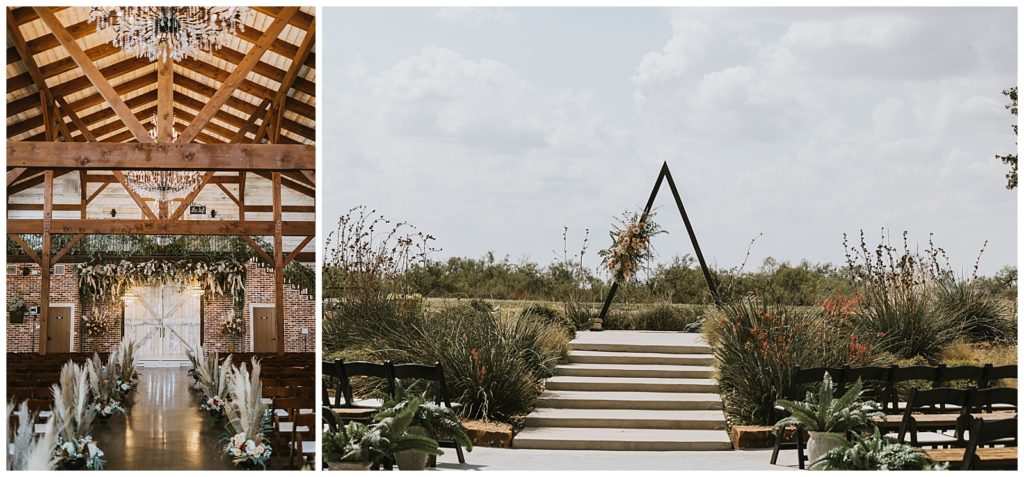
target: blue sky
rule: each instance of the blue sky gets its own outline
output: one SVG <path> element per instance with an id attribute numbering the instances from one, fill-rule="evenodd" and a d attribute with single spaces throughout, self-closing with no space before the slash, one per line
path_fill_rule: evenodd
<path id="1" fill-rule="evenodd" d="M 789 261 L 842 262 L 842 233 L 909 230 L 912 241 L 927 242 L 929 232 L 950 254 L 954 267 L 968 269 L 983 241 L 990 241 L 981 269 L 989 273 L 1016 261 L 1016 193 L 1004 190 L 1003 166 L 993 156 L 1015 148 L 1002 90 L 1016 83 L 1016 15 L 1013 9 L 687 8 L 324 8 L 322 52 L 324 127 L 325 230 L 332 230 L 340 213 L 362 203 L 437 236 L 438 256 L 481 256 L 488 251 L 547 264 L 561 248 L 562 226 L 568 226 L 572 244 L 590 228 L 592 265 L 614 215 L 643 206 L 661 162 L 668 160 L 708 260 L 724 268 L 741 263 L 749 239 L 763 233 L 751 253 L 755 267 L 766 255 Z M 654 242 L 662 261 L 691 251 L 667 193 L 659 200 L 661 223 L 670 233 Z"/>

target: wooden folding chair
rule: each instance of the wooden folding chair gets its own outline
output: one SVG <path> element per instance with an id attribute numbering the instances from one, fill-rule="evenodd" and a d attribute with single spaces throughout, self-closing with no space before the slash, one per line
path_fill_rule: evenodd
<path id="1" fill-rule="evenodd" d="M 442 405 L 454 410 L 458 408 L 457 404 L 453 405 L 449 396 L 443 370 L 442 363 L 438 362 L 432 365 L 416 364 L 390 364 L 392 380 L 403 379 L 413 379 L 424 380 L 432 382 L 435 388 L 434 399 L 435 404 Z M 443 447 L 454 447 L 460 464 L 466 463 L 463 451 L 460 445 L 452 440 L 440 440 L 439 445 Z M 436 467 L 436 456 L 431 456 L 428 465 L 432 467 Z M 392 389 L 396 388 L 392 384 Z"/>

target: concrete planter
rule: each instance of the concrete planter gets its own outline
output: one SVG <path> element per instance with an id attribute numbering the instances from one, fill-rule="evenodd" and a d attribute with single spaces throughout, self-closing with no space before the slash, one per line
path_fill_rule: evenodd
<path id="1" fill-rule="evenodd" d="M 845 433 L 832 433 L 811 431 L 809 435 L 807 446 L 809 463 L 813 463 L 828 452 L 833 449 L 842 445 L 846 441 Z"/>
<path id="2" fill-rule="evenodd" d="M 403 471 L 425 470 L 429 456 L 427 453 L 416 451 L 404 451 L 395 453 L 395 462 L 399 469 Z M 425 436 L 427 434 L 425 428 L 418 426 L 410 426 L 407 431 L 410 434 Z"/>

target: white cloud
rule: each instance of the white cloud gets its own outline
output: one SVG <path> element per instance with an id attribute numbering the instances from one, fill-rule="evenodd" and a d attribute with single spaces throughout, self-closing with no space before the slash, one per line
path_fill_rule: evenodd
<path id="1" fill-rule="evenodd" d="M 443 7 L 436 10 L 434 16 L 437 19 L 447 24 L 474 27 L 480 27 L 487 24 L 510 25 L 515 24 L 517 20 L 515 16 L 505 8 L 495 7 Z"/>

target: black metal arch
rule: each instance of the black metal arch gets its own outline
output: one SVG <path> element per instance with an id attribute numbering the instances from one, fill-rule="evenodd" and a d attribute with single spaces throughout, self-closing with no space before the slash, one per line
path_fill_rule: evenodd
<path id="1" fill-rule="evenodd" d="M 668 166 L 667 162 L 664 162 L 639 221 L 644 221 L 650 212 L 663 181 L 667 181 L 687 231 L 690 240 L 701 268 L 710 293 L 717 306 L 723 306 L 713 279 L 707 266 L 692 226 L 684 207 L 679 193 Z M 613 281 L 598 318 L 594 330 L 599 332 L 602 323 L 607 314 L 618 287 L 618 283 Z"/>

